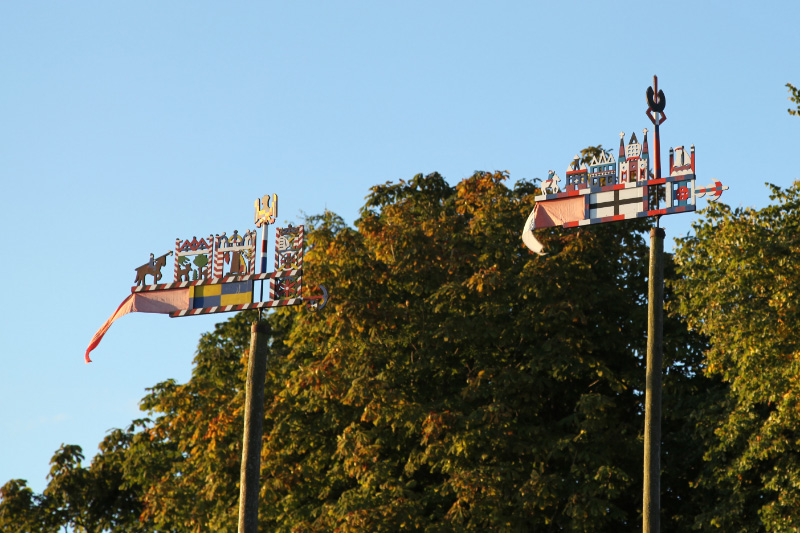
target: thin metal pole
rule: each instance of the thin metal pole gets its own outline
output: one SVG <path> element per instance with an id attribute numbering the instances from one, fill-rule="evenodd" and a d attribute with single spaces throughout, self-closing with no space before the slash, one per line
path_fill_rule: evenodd
<path id="1" fill-rule="evenodd" d="M 262 228 L 262 236 L 260 252 L 260 269 L 259 273 L 263 274 L 267 272 L 267 263 L 268 259 L 267 255 L 269 223 L 263 221 Z M 260 301 L 263 301 L 264 295 L 264 285 L 267 280 L 261 280 L 260 291 Z"/>
<path id="2" fill-rule="evenodd" d="M 258 503 L 260 487 L 260 465 L 263 427 L 265 386 L 268 341 L 270 332 L 268 322 L 260 320 L 252 324 L 246 388 L 243 446 L 240 475 L 240 494 L 238 528 L 238 533 L 258 533 Z"/>
<path id="3" fill-rule="evenodd" d="M 651 228 L 650 236 L 651 242 L 650 250 L 648 296 L 648 324 L 645 403 L 644 456 L 643 533 L 660 533 L 660 464 L 662 393 L 663 327 L 664 273 L 663 255 L 664 228 Z"/>

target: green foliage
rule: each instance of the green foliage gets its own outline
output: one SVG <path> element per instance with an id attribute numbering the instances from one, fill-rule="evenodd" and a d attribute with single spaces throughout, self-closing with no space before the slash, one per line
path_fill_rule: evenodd
<path id="1" fill-rule="evenodd" d="M 331 215 L 317 220 L 309 235 L 313 247 L 306 259 L 309 273 L 328 286 L 334 298 L 321 316 L 298 315 L 288 339 L 290 376 L 267 408 L 272 425 L 265 445 L 263 521 L 276 531 L 394 531 L 400 529 L 439 531 L 535 530 L 616 531 L 638 527 L 641 497 L 641 418 L 647 248 L 639 232 L 647 227 L 639 222 L 551 233 L 545 238 L 552 254 L 545 261 L 528 254 L 519 241 L 519 226 L 532 205 L 533 185 L 524 182 L 511 191 L 503 185 L 505 174 L 478 173 L 452 188 L 437 174 L 374 187 L 353 230 Z M 675 472 L 670 490 L 687 502 L 688 479 Z M 671 363 L 680 362 L 684 352 L 670 340 Z M 674 387 L 682 371 L 677 364 L 667 381 Z M 671 330 L 686 331 L 669 320 Z M 685 351 L 696 359 L 698 348 Z"/>
<path id="2" fill-rule="evenodd" d="M 129 489 L 122 475 L 120 449 L 124 447 L 130 435 L 114 429 L 100 446 L 100 453 L 89 468 L 81 466 L 84 456 L 80 447 L 75 445 L 62 445 L 55 453 L 52 459 L 48 485 L 42 495 L 34 495 L 23 480 L 12 480 L 0 489 L 0 531 L 49 533 L 58 531 L 67 526 L 76 532 L 99 533 L 103 531 L 130 532 L 150 531 L 137 521 L 141 508 L 138 491 Z"/>
<path id="3" fill-rule="evenodd" d="M 800 336 L 797 329 L 800 317 L 800 183 L 796 182 L 786 191 L 771 185 L 773 205 L 760 210 L 737 208 L 713 204 L 695 227 L 695 234 L 681 240 L 677 258 L 682 277 L 674 284 L 679 297 L 677 309 L 688 318 L 690 326 L 710 339 L 711 346 L 706 355 L 708 375 L 720 381 L 725 388 L 708 398 L 703 413 L 707 466 L 700 480 L 701 486 L 714 491 L 715 498 L 707 511 L 698 517 L 698 526 L 719 528 L 724 531 L 797 531 L 800 526 L 800 446 Z"/>
<path id="4" fill-rule="evenodd" d="M 796 109 L 787 109 L 788 113 L 791 115 L 797 116 L 800 115 L 800 90 L 789 83 L 785 84 L 788 89 L 790 94 L 789 100 L 795 105 L 796 105 Z"/>
<path id="5" fill-rule="evenodd" d="M 598 158 L 606 152 L 600 144 L 596 146 L 590 146 L 585 148 L 581 150 L 580 155 L 580 162 L 589 165 L 593 159 Z"/>
<path id="6" fill-rule="evenodd" d="M 252 315 L 242 313 L 217 326 L 214 332 L 203 335 L 200 341 L 191 380 L 183 386 L 171 380 L 157 384 L 141 402 L 141 408 L 156 416 L 152 421 L 142 421 L 127 450 L 126 477 L 143 487 L 142 502 L 144 506 L 142 517 L 160 531 L 235 531 L 238 495 L 239 464 L 241 448 L 246 352 L 249 346 L 249 326 Z"/>
<path id="7" fill-rule="evenodd" d="M 9 481 L 0 488 L 0 531 L 7 533 L 48 533 L 57 531 L 57 527 L 47 527 L 47 513 L 42 496 L 34 494 L 32 490 L 27 486 L 25 480 L 14 479 Z"/>
<path id="8" fill-rule="evenodd" d="M 438 173 L 373 187 L 354 228 L 330 212 L 307 220 L 306 286 L 324 283 L 333 295 L 328 308 L 317 315 L 289 307 L 270 314 L 271 336 L 265 402 L 260 521 L 264 531 L 306 532 L 391 531 L 626 531 L 639 528 L 641 508 L 643 393 L 646 318 L 647 222 L 634 221 L 570 230 L 543 231 L 540 236 L 552 253 L 544 259 L 527 252 L 518 233 L 534 201 L 535 185 L 524 181 L 509 190 L 506 173 L 476 173 L 453 188 Z M 140 404 L 149 417 L 108 435 L 88 469 L 78 447 L 64 447 L 56 453 L 51 480 L 41 502 L 21 484 L 7 483 L 0 512 L 29 516 L 48 505 L 60 523 L 88 531 L 236 531 L 245 377 L 252 314 L 241 313 L 222 323 L 200 339 L 191 380 L 182 385 L 170 380 L 154 386 Z M 664 477 L 665 531 L 688 531 L 703 502 L 690 487 L 702 465 L 701 437 L 692 417 L 709 381 L 701 373 L 704 342 L 675 315 L 665 318 Z M 677 276 L 668 257 L 667 277 Z"/>

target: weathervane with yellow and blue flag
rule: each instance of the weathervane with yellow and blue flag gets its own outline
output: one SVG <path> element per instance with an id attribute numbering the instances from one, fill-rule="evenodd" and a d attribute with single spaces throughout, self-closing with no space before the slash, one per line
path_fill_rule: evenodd
<path id="1" fill-rule="evenodd" d="M 86 363 L 90 362 L 89 353 L 95 349 L 113 322 L 124 315 L 133 312 L 160 313 L 178 317 L 288 306 L 306 303 L 310 311 L 322 310 L 328 300 L 327 288 L 320 286 L 321 295 L 304 297 L 302 284 L 304 239 L 304 229 L 302 225 L 276 229 L 274 272 L 267 272 L 268 227 L 275 222 L 277 214 L 277 194 L 267 195 L 255 202 L 255 224 L 263 230 L 257 262 L 257 239 L 255 230 L 245 231 L 242 235 L 235 231 L 229 236 L 225 233 L 200 238 L 176 239 L 174 249 L 158 257 L 151 254 L 148 262 L 136 269 L 135 285 L 131 289 L 131 293 L 95 334 L 85 354 Z M 165 267 L 168 255 L 174 255 L 174 277 L 173 282 L 158 284 L 162 277 L 161 269 Z M 270 282 L 269 299 L 264 300 L 263 286 L 266 281 Z M 261 282 L 260 297 L 255 298 L 255 282 Z M 146 284 L 147 276 L 151 276 L 152 284 Z"/>

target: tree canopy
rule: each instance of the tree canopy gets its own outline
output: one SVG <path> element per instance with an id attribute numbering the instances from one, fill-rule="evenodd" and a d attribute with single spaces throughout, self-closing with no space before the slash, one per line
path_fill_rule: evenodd
<path id="1" fill-rule="evenodd" d="M 264 531 L 625 531 L 639 528 L 641 517 L 643 403 L 647 266 L 646 220 L 541 232 L 551 254 L 545 259 L 526 252 L 518 233 L 538 189 L 524 180 L 509 189 L 507 172 L 478 172 L 452 187 L 437 173 L 373 187 L 353 228 L 331 212 L 308 218 L 304 282 L 326 284 L 332 296 L 328 308 L 317 315 L 288 307 L 268 315 L 271 332 L 265 402 L 260 519 Z M 775 205 L 757 211 L 713 205 L 666 261 L 662 491 L 663 530 L 786 531 L 797 529 L 798 480 L 797 318 L 799 193 L 797 184 L 788 190 L 773 189 Z M 140 404 L 147 417 L 109 434 L 88 466 L 79 447 L 65 445 L 54 454 L 48 488 L 38 495 L 17 479 L 0 488 L 0 531 L 51 531 L 69 525 L 74 531 L 187 532 L 236 530 L 245 377 L 252 313 L 239 313 L 200 338 L 191 379 L 183 385 L 169 380 L 153 386 Z"/>
<path id="2" fill-rule="evenodd" d="M 728 385 L 723 396 L 710 396 L 707 408 L 703 413 L 706 425 L 712 430 L 705 442 L 707 465 L 700 482 L 715 493 L 715 499 L 701 518 L 702 523 L 725 530 L 750 531 L 796 531 L 800 526 L 800 447 L 800 335 L 797 330 L 800 314 L 800 181 L 786 190 L 771 185 L 773 204 L 760 210 L 713 204 L 694 228 L 694 234 L 681 240 L 677 260 L 682 276 L 673 283 L 678 294 L 678 310 L 688 318 L 689 325 L 712 340 L 706 355 L 708 375 Z"/>

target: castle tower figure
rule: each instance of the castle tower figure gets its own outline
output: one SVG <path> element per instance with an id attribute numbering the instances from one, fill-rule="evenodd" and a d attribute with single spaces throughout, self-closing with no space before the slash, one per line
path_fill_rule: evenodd
<path id="1" fill-rule="evenodd" d="M 610 152 L 602 151 L 600 155 L 592 158 L 588 168 L 592 186 L 597 186 L 614 185 L 617 181 L 617 167 L 616 162 L 613 156 Z"/>
<path id="2" fill-rule="evenodd" d="M 620 141 L 617 165 L 618 175 L 618 182 L 623 183 L 628 181 L 628 178 L 626 160 L 627 160 L 625 147 L 624 143 L 624 139 L 625 133 L 620 131 Z"/>
<path id="3" fill-rule="evenodd" d="M 566 190 L 574 190 L 587 187 L 588 181 L 588 170 L 585 163 L 581 163 L 580 156 L 576 154 L 573 161 L 568 168 L 566 172 L 566 179 L 567 183 Z"/>
<path id="4" fill-rule="evenodd" d="M 647 170 L 648 179 L 650 174 L 649 170 L 650 166 L 649 154 L 649 150 L 647 137 L 648 129 L 644 128 L 643 132 L 644 136 L 642 146 L 642 154 L 641 156 L 644 161 L 645 159 L 645 167 Z"/>
<path id="5" fill-rule="evenodd" d="M 628 144 L 623 146 L 623 140 L 624 132 L 621 136 L 619 174 L 619 183 L 648 180 L 649 174 L 649 153 L 647 153 L 646 134 L 645 129 L 645 145 L 639 144 L 635 134 L 633 133 Z"/>

